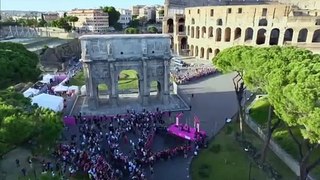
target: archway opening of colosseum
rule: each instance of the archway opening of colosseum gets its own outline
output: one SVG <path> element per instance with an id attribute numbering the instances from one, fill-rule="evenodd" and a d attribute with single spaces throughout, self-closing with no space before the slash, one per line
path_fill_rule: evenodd
<path id="1" fill-rule="evenodd" d="M 234 40 L 236 40 L 241 37 L 241 27 L 240 29 L 239 27 L 235 29 L 234 34 Z"/>
<path id="2" fill-rule="evenodd" d="M 280 32 L 281 31 L 277 28 L 273 29 L 272 30 L 270 36 L 269 46 L 270 45 L 278 45 L 279 38 Z"/>
<path id="3" fill-rule="evenodd" d="M 184 36 L 181 40 L 181 49 L 184 49 L 182 50 L 187 49 L 187 40 Z"/>
<path id="4" fill-rule="evenodd" d="M 256 43 L 258 45 L 265 44 L 266 36 L 265 37 L 266 31 L 265 29 L 259 29 L 257 34 L 257 38 Z"/>
<path id="5" fill-rule="evenodd" d="M 214 56 L 217 56 L 219 54 L 220 50 L 219 49 L 215 49 L 214 54 Z"/>
<path id="6" fill-rule="evenodd" d="M 195 56 L 198 56 L 199 54 L 198 50 L 199 52 L 198 47 L 199 46 L 196 46 L 195 49 Z"/>
<path id="7" fill-rule="evenodd" d="M 213 37 L 213 27 L 209 27 L 208 34 L 209 39 L 211 37 Z"/>
<path id="8" fill-rule="evenodd" d="M 208 48 L 207 51 L 207 55 L 206 59 L 209 60 L 210 60 L 210 59 L 212 56 L 212 51 L 213 53 L 212 48 Z"/>
<path id="9" fill-rule="evenodd" d="M 316 25 L 320 25 L 320 19 L 316 19 L 315 24 Z"/>
<path id="10" fill-rule="evenodd" d="M 167 21 L 168 33 L 173 33 L 173 19 L 168 19 Z"/>
<path id="11" fill-rule="evenodd" d="M 194 27 L 191 27 L 191 38 L 194 38 Z"/>
<path id="12" fill-rule="evenodd" d="M 204 58 L 204 49 L 203 46 L 200 50 L 200 58 Z"/>
<path id="13" fill-rule="evenodd" d="M 170 44 L 170 48 L 173 48 L 174 44 L 174 40 L 173 36 L 170 36 L 171 43 Z"/>
<path id="14" fill-rule="evenodd" d="M 195 23 L 195 21 L 193 17 L 191 20 L 191 24 L 194 25 Z"/>
<path id="15" fill-rule="evenodd" d="M 223 25 L 222 19 L 217 19 L 216 24 L 216 25 L 221 26 Z"/>
<path id="16" fill-rule="evenodd" d="M 268 21 L 265 19 L 260 19 L 259 22 L 259 24 L 257 25 L 262 26 L 267 26 L 268 25 Z"/>
<path id="17" fill-rule="evenodd" d="M 286 30 L 284 36 L 284 43 L 289 42 L 291 42 L 293 38 L 293 29 L 291 28 L 287 29 Z"/>
<path id="18" fill-rule="evenodd" d="M 179 25 L 178 30 L 180 32 L 184 32 L 184 28 L 185 30 L 184 25 Z"/>
<path id="19" fill-rule="evenodd" d="M 200 33 L 200 29 L 197 25 L 196 30 L 196 38 L 199 39 Z"/>
<path id="20" fill-rule="evenodd" d="M 308 34 L 308 31 L 305 27 L 303 30 L 302 28 L 299 32 L 298 38 L 298 42 L 306 42 Z"/>
<path id="21" fill-rule="evenodd" d="M 319 43 L 320 41 L 320 29 L 319 29 L 315 31 L 313 35 L 312 42 L 315 43 Z"/>
<path id="22" fill-rule="evenodd" d="M 247 28 L 245 32 L 245 41 L 248 41 L 253 40 L 253 29 L 251 28 Z"/>
<path id="23" fill-rule="evenodd" d="M 225 29 L 225 39 L 224 37 L 225 42 L 230 42 L 231 36 L 231 30 L 229 27 Z"/>
<path id="24" fill-rule="evenodd" d="M 188 26 L 187 31 L 187 35 L 190 36 L 190 26 Z"/>
<path id="25" fill-rule="evenodd" d="M 194 46 L 192 44 L 190 48 L 190 53 L 189 54 L 190 56 L 194 56 Z"/>
<path id="26" fill-rule="evenodd" d="M 185 23 L 185 19 L 184 18 L 180 18 L 178 21 L 178 23 Z"/>
<path id="27" fill-rule="evenodd" d="M 202 29 L 202 38 L 205 38 L 206 32 L 206 27 L 203 26 Z"/>
<path id="28" fill-rule="evenodd" d="M 221 41 L 221 28 L 217 28 L 216 31 L 216 40 L 217 42 Z"/>

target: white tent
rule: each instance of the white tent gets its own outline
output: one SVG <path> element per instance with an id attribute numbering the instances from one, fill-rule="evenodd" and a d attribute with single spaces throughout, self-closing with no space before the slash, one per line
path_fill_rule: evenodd
<path id="1" fill-rule="evenodd" d="M 30 97 L 35 95 L 39 93 L 39 90 L 38 89 L 30 88 L 28 89 L 24 92 L 23 93 L 24 97 Z"/>
<path id="2" fill-rule="evenodd" d="M 77 94 L 79 93 L 79 87 L 77 86 L 69 86 L 68 89 L 68 91 L 74 91 L 76 95 Z"/>
<path id="3" fill-rule="evenodd" d="M 68 91 L 68 87 L 66 86 L 64 86 L 60 84 L 59 85 L 54 87 L 54 92 L 64 92 Z"/>
<path id="4" fill-rule="evenodd" d="M 86 87 L 87 86 L 83 85 L 80 90 L 81 94 L 82 95 L 86 95 Z"/>
<path id="5" fill-rule="evenodd" d="M 64 99 L 62 97 L 58 96 L 51 95 L 47 94 L 41 94 L 32 98 L 32 104 L 36 104 L 40 107 L 41 107 L 45 108 L 50 109 L 56 112 L 62 111 L 64 107 Z"/>
<path id="6" fill-rule="evenodd" d="M 44 75 L 42 80 L 39 82 L 46 83 L 50 83 L 50 80 L 54 80 L 55 76 L 53 75 L 48 74 Z"/>

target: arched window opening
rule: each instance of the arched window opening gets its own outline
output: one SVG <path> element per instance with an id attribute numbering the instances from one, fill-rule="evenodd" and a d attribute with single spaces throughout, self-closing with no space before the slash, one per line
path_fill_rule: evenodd
<path id="1" fill-rule="evenodd" d="M 198 54 L 198 46 L 196 46 L 195 49 L 195 55 L 197 58 Z"/>
<path id="2" fill-rule="evenodd" d="M 219 54 L 220 50 L 219 49 L 215 49 L 214 54 L 214 56 L 217 56 Z"/>
<path id="3" fill-rule="evenodd" d="M 217 26 L 222 26 L 223 24 L 222 19 L 217 19 L 217 23 L 216 21 L 217 25 L 216 23 Z"/>
<path id="4" fill-rule="evenodd" d="M 185 37 L 181 39 L 181 49 L 187 49 L 187 39 Z"/>
<path id="5" fill-rule="evenodd" d="M 319 29 L 315 31 L 313 35 L 312 42 L 315 43 L 319 43 L 320 41 L 320 29 Z"/>
<path id="6" fill-rule="evenodd" d="M 291 42 L 293 38 L 293 29 L 289 28 L 290 29 L 286 29 L 284 36 L 284 43 L 289 42 Z"/>
<path id="7" fill-rule="evenodd" d="M 209 27 L 208 34 L 209 39 L 211 37 L 213 37 L 213 27 Z"/>
<path id="8" fill-rule="evenodd" d="M 167 23 L 168 31 L 167 29 L 168 33 L 173 33 L 173 19 L 169 19 L 168 18 Z"/>
<path id="9" fill-rule="evenodd" d="M 208 48 L 207 51 L 207 55 L 206 59 L 209 60 L 210 60 L 211 57 L 212 59 L 212 54 L 213 52 L 211 48 Z"/>
<path id="10" fill-rule="evenodd" d="M 200 54 L 200 58 L 204 58 L 204 48 L 202 46 Z"/>
<path id="11" fill-rule="evenodd" d="M 251 28 L 247 28 L 245 32 L 245 41 L 248 41 L 253 40 L 253 29 Z"/>
<path id="12" fill-rule="evenodd" d="M 184 32 L 184 28 L 185 30 L 184 25 L 179 25 L 178 30 L 180 32 Z"/>
<path id="13" fill-rule="evenodd" d="M 231 30 L 229 27 L 225 29 L 225 42 L 230 42 L 231 36 Z"/>
<path id="14" fill-rule="evenodd" d="M 194 25 L 195 23 L 195 21 L 193 17 L 191 20 L 191 24 Z"/>
<path id="15" fill-rule="evenodd" d="M 206 27 L 203 26 L 202 29 L 202 38 L 205 38 L 206 32 Z"/>
<path id="16" fill-rule="evenodd" d="M 256 43 L 258 45 L 265 44 L 266 36 L 265 37 L 266 30 L 264 29 L 259 29 L 258 31 Z"/>
<path id="17" fill-rule="evenodd" d="M 308 34 L 308 30 L 304 28 L 305 29 L 301 29 L 299 32 L 298 38 L 298 42 L 306 42 Z"/>
<path id="18" fill-rule="evenodd" d="M 270 36 L 269 46 L 270 45 L 278 45 L 279 41 L 278 43 L 279 40 L 280 30 L 276 28 L 274 29 L 272 29 Z"/>
<path id="19" fill-rule="evenodd" d="M 259 24 L 257 25 L 262 26 L 267 26 L 268 25 L 268 21 L 265 19 L 260 19 L 259 22 Z"/>
<path id="20" fill-rule="evenodd" d="M 236 40 L 241 37 L 241 29 L 239 27 L 235 29 L 234 34 L 235 32 L 234 40 Z"/>
<path id="21" fill-rule="evenodd" d="M 196 30 L 196 38 L 199 39 L 200 33 L 200 29 L 197 25 Z"/>
<path id="22" fill-rule="evenodd" d="M 217 28 L 216 31 L 216 41 L 219 42 L 221 41 L 221 28 Z"/>
<path id="23" fill-rule="evenodd" d="M 191 27 L 191 38 L 194 38 L 194 27 Z"/>
<path id="24" fill-rule="evenodd" d="M 178 23 L 185 23 L 185 19 L 184 18 L 180 18 L 178 21 Z"/>

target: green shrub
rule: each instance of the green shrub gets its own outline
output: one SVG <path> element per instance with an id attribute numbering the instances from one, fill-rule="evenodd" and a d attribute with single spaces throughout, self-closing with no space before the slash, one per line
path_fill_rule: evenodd
<path id="1" fill-rule="evenodd" d="M 200 177 L 204 179 L 209 178 L 210 174 L 211 166 L 207 164 L 203 164 L 199 167 L 199 171 L 198 173 Z"/>
<path id="2" fill-rule="evenodd" d="M 221 145 L 219 144 L 215 144 L 211 146 L 209 150 L 214 153 L 219 153 L 221 150 Z"/>
<path id="3" fill-rule="evenodd" d="M 225 134 L 228 135 L 232 133 L 233 131 L 232 126 L 229 126 L 227 125 L 224 130 Z"/>

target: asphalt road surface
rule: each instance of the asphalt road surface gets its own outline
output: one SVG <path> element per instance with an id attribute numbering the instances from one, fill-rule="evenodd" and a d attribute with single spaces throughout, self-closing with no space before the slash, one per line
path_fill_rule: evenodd
<path id="1" fill-rule="evenodd" d="M 191 112 L 185 112 L 181 122 L 187 122 L 193 127 L 193 119 L 195 115 L 201 120 L 200 129 L 204 130 L 208 133 L 209 138 L 218 133 L 225 123 L 225 119 L 233 116 L 237 111 L 237 102 L 232 79 L 236 75 L 233 73 L 230 74 L 210 76 L 189 84 L 180 86 L 182 98 L 186 100 L 188 104 L 191 104 Z M 182 157 L 176 157 L 173 159 L 168 161 L 155 163 L 155 176 L 150 179 L 159 180 L 177 180 L 192 179 L 189 176 L 189 168 L 192 157 L 185 159 Z M 192 99 L 191 94 L 195 94 Z"/>

